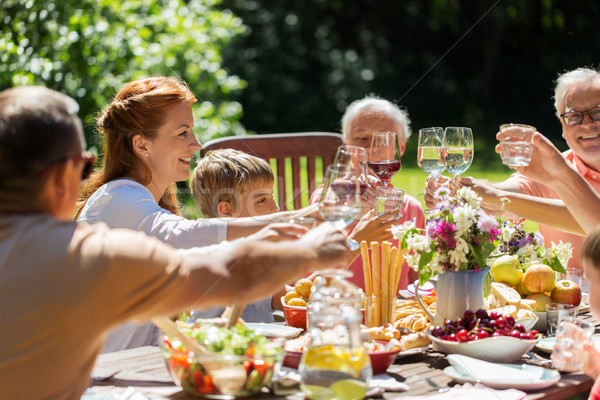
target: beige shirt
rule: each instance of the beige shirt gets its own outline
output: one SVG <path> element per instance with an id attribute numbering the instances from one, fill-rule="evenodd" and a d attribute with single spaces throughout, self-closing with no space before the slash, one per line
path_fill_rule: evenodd
<path id="1" fill-rule="evenodd" d="M 184 287 L 188 270 L 184 265 L 183 256 L 176 254 L 169 246 L 143 234 L 126 230 L 110 230 L 103 224 L 90 225 L 56 221 L 48 215 L 32 214 L 17 216 L 0 216 L 0 397 L 8 399 L 79 399 L 88 385 L 94 363 L 108 329 L 128 319 L 144 320 L 153 316 L 170 314 L 191 305 L 191 294 Z"/>

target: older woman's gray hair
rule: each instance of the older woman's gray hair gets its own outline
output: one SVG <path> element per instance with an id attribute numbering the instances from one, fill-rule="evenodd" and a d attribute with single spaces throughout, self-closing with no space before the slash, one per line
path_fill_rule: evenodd
<path id="1" fill-rule="evenodd" d="M 391 119 L 397 121 L 398 127 L 398 131 L 403 133 L 405 141 L 411 136 L 410 120 L 407 111 L 392 102 L 373 95 L 369 95 L 364 98 L 353 102 L 348 106 L 341 120 L 341 126 L 342 132 L 346 135 L 350 128 L 352 122 L 357 115 L 367 112 L 381 113 L 387 116 Z"/>

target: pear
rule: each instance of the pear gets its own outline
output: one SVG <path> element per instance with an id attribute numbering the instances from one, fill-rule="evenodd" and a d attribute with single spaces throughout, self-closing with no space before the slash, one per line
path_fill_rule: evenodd
<path id="1" fill-rule="evenodd" d="M 495 260 L 491 268 L 492 279 L 497 282 L 503 282 L 508 284 L 511 286 L 517 286 L 521 281 L 523 274 L 519 261 L 515 257 L 508 255 L 503 255 Z"/>

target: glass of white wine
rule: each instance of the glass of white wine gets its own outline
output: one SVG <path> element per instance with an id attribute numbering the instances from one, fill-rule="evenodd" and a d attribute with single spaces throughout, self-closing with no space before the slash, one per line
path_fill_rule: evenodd
<path id="1" fill-rule="evenodd" d="M 445 169 L 442 153 L 444 130 L 440 127 L 432 127 L 428 128 L 419 129 L 418 152 L 417 162 L 420 168 L 436 181 Z"/>
<path id="2" fill-rule="evenodd" d="M 442 155 L 445 168 L 453 175 L 455 180 L 469 168 L 472 162 L 474 151 L 473 140 L 473 136 L 471 128 L 465 127 L 445 127 L 442 148 Z"/>

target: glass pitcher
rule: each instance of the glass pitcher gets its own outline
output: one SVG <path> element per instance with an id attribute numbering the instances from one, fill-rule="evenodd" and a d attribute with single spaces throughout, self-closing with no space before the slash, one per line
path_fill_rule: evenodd
<path id="1" fill-rule="evenodd" d="M 353 275 L 347 270 L 329 270 L 320 272 L 311 290 L 311 299 L 308 311 L 308 331 L 310 335 L 310 341 L 300 361 L 299 370 L 301 378 L 301 388 L 308 399 L 319 400 L 359 400 L 365 397 L 372 374 L 370 359 L 360 337 L 360 324 L 362 317 L 360 310 L 360 296 L 357 287 L 345 279 Z"/>

